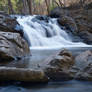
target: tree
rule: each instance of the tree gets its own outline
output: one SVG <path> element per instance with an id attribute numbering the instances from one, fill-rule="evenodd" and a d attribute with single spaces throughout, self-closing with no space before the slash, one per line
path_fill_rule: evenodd
<path id="1" fill-rule="evenodd" d="M 24 14 L 29 14 L 29 9 L 27 0 L 22 0 L 23 4 L 23 11 L 22 9 L 23 13 Z"/>
<path id="2" fill-rule="evenodd" d="M 9 12 L 10 14 L 14 14 L 14 12 L 11 0 L 8 0 L 8 4 Z"/>
<path id="3" fill-rule="evenodd" d="M 33 15 L 32 14 L 32 0 L 27 0 L 28 5 L 29 9 L 29 14 Z"/>
<path id="4" fill-rule="evenodd" d="M 45 0 L 46 5 L 48 14 L 50 13 L 50 7 L 49 9 L 50 4 L 50 0 Z"/>
<path id="5" fill-rule="evenodd" d="M 79 2 L 82 8 L 83 8 L 85 3 L 87 0 L 80 0 L 80 2 Z"/>

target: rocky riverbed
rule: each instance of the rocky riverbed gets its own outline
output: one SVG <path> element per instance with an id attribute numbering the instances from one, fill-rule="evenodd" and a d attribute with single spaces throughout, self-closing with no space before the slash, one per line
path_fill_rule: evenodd
<path id="1" fill-rule="evenodd" d="M 0 12 L 0 80 L 4 80 L 28 82 L 40 82 L 59 81 L 80 80 L 88 81 L 92 81 L 92 58 L 92 50 L 88 48 L 90 50 L 85 50 L 81 52 L 80 51 L 76 53 L 76 51 L 74 52 L 68 49 L 61 49 L 58 51 L 54 53 L 54 55 L 51 54 L 51 57 L 48 53 L 47 57 L 44 58 L 42 62 L 33 64 L 34 66 L 35 67 L 30 67 L 32 66 L 31 64 L 29 69 L 29 63 L 27 63 L 27 60 L 29 61 L 32 59 L 27 59 L 27 58 L 26 56 L 29 56 L 31 58 L 29 47 L 27 41 L 25 40 L 23 32 L 22 32 L 18 29 L 15 28 L 20 25 L 17 22 L 15 17 L 11 17 L 10 15 L 3 13 L 5 12 Z M 80 37 L 80 40 L 89 44 L 92 44 L 92 32 L 91 22 L 89 18 L 90 17 L 91 19 L 90 13 L 92 13 L 92 9 L 89 9 L 87 13 L 87 11 L 79 10 L 74 11 L 68 10 L 68 11 L 66 15 L 64 12 L 61 11 L 67 11 L 67 10 L 63 10 L 59 8 L 55 9 L 57 10 L 53 10 L 49 16 L 58 18 L 58 21 L 59 25 L 69 33 L 70 33 L 76 37 L 76 40 L 73 41 L 76 42 Z M 24 60 L 24 56 L 26 58 L 26 60 Z M 50 53 L 50 52 L 51 51 L 47 52 Z M 58 14 L 59 16 L 56 15 Z M 36 56 L 35 59 L 37 58 Z M 33 62 L 36 60 L 32 61 Z M 87 14 L 88 12 L 88 16 Z"/>

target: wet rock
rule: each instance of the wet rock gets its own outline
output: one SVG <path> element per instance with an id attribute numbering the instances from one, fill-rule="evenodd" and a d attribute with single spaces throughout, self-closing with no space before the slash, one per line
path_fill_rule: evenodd
<path id="1" fill-rule="evenodd" d="M 49 78 L 51 81 L 66 81 L 74 79 L 73 78 L 69 72 L 68 70 L 62 70 L 61 68 L 55 67 L 53 67 L 49 66 L 51 67 L 46 67 L 45 69 L 45 73 Z"/>
<path id="2" fill-rule="evenodd" d="M 38 69 L 39 70 L 27 69 L 23 68 L 19 68 L 11 67 L 12 68 L 6 67 L 0 67 L 0 81 L 15 81 L 28 82 L 34 82 L 34 83 L 38 82 L 42 82 L 42 83 L 44 82 L 48 82 L 48 78 L 46 77 L 44 72 L 43 71 Z"/>
<path id="3" fill-rule="evenodd" d="M 77 34 L 78 30 L 76 23 L 75 23 L 74 19 L 73 19 L 70 17 L 66 16 L 62 16 L 62 17 L 58 19 L 58 23 L 62 26 L 65 26 L 67 30 L 71 31 L 73 34 Z"/>
<path id="4" fill-rule="evenodd" d="M 89 22 L 88 24 L 88 16 L 86 15 L 77 15 L 79 16 L 75 17 L 76 24 L 78 28 L 79 32 L 85 31 L 92 32 L 92 26 Z"/>
<path id="5" fill-rule="evenodd" d="M 87 31 L 83 31 L 79 33 L 80 38 L 81 38 L 84 40 L 82 41 L 88 44 L 92 44 L 92 33 L 91 33 Z"/>
<path id="6" fill-rule="evenodd" d="M 16 30 L 16 27 L 19 25 L 17 21 L 16 22 L 16 17 L 12 17 L 9 15 L 3 12 L 0 12 L 0 31 L 7 32 L 12 32 L 21 34 L 22 37 L 23 35 L 23 34 L 20 30 Z"/>
<path id="7" fill-rule="evenodd" d="M 75 79 L 80 80 L 92 81 L 92 52 L 90 51 L 86 51 L 82 53 L 75 58 L 75 62 L 74 66 L 77 67 L 75 69 L 73 68 L 74 71 L 76 71 L 75 74 Z"/>
<path id="8" fill-rule="evenodd" d="M 17 58 L 19 59 L 23 56 L 27 55 L 29 52 L 29 48 L 27 42 L 21 37 L 23 37 L 23 33 L 20 32 L 22 31 L 16 30 L 16 26 L 20 25 L 17 23 L 19 22 L 17 22 L 15 17 L 11 17 L 11 16 L 1 11 L 0 12 L 0 61 L 5 61 L 3 60 L 8 61 L 9 61 L 13 60 Z"/>
<path id="9" fill-rule="evenodd" d="M 40 15 L 39 15 L 35 17 L 37 18 L 35 19 L 39 19 L 37 20 L 48 22 L 49 21 L 49 17 Z"/>
<path id="10" fill-rule="evenodd" d="M 91 62 L 92 64 L 92 59 L 91 61 L 92 57 L 92 52 L 90 51 L 86 51 L 78 55 L 75 59 L 75 66 L 81 70 L 84 70 Z"/>
<path id="11" fill-rule="evenodd" d="M 52 60 L 51 61 L 49 64 L 52 66 L 64 69 L 68 69 L 74 64 L 73 57 L 71 54 L 71 53 L 68 52 L 64 50 L 60 52 L 59 55 L 58 55 Z"/>
<path id="12" fill-rule="evenodd" d="M 66 10 L 61 9 L 63 8 L 57 7 L 51 11 L 49 15 L 51 18 L 59 18 L 59 17 L 68 15 L 68 11 Z"/>
<path id="13" fill-rule="evenodd" d="M 29 48 L 27 42 L 21 37 L 19 33 L 5 32 L 0 32 L 0 61 L 6 60 L 9 61 L 14 59 L 18 57 L 21 57 L 26 55 L 29 54 Z"/>
<path id="14" fill-rule="evenodd" d="M 73 57 L 70 52 L 69 52 L 65 50 L 62 51 L 51 60 L 48 62 L 47 60 L 48 64 L 46 65 L 48 65 L 44 70 L 47 76 L 52 80 L 58 81 L 59 80 L 64 80 L 62 81 L 71 80 L 73 78 L 70 73 L 69 70 L 73 65 L 74 63 Z"/>

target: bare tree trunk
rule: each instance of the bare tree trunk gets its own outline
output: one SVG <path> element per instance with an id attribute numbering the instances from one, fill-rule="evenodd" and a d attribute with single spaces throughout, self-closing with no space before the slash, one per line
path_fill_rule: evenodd
<path id="1" fill-rule="evenodd" d="M 27 0 L 29 8 L 29 14 L 33 15 L 32 14 L 32 0 Z"/>
<path id="2" fill-rule="evenodd" d="M 80 0 L 80 2 L 79 2 L 82 8 L 83 8 L 86 0 Z"/>
<path id="3" fill-rule="evenodd" d="M 13 6 L 12 5 L 11 0 L 8 0 L 8 4 L 9 10 L 9 14 L 14 14 Z"/>
<path id="4" fill-rule="evenodd" d="M 45 0 L 46 5 L 48 14 L 50 13 L 49 7 L 50 3 L 49 0 Z"/>
<path id="5" fill-rule="evenodd" d="M 23 14 L 29 14 L 29 9 L 28 5 L 27 0 L 22 0 L 23 2 Z"/>
<path id="6" fill-rule="evenodd" d="M 54 3 L 59 7 L 60 7 L 59 3 L 55 0 L 54 1 Z"/>
<path id="7" fill-rule="evenodd" d="M 66 0 L 63 0 L 64 6 L 65 8 L 66 6 Z"/>
<path id="8" fill-rule="evenodd" d="M 33 10 L 32 8 L 33 12 L 31 13 L 36 14 L 36 5 L 34 0 L 33 1 Z"/>
<path id="9" fill-rule="evenodd" d="M 59 0 L 60 6 L 63 7 L 64 5 L 62 1 L 63 0 Z"/>

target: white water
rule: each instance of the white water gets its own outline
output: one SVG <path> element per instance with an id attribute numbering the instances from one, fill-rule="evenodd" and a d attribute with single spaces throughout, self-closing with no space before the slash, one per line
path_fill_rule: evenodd
<path id="1" fill-rule="evenodd" d="M 62 30 L 58 24 L 57 21 L 57 19 L 49 19 L 49 20 L 47 23 L 45 20 L 41 20 L 34 18 L 37 16 L 33 15 L 35 16 L 30 16 L 18 17 L 17 20 L 18 22 L 21 26 L 23 30 L 25 38 L 27 39 L 30 46 L 30 49 L 57 49 L 67 47 L 65 48 L 74 47 L 89 47 L 91 46 L 84 44 L 86 43 L 78 42 L 74 42 L 72 41 L 72 37 L 71 37 L 67 34 L 66 30 Z M 36 19 L 36 21 L 34 21 L 32 20 Z"/>

